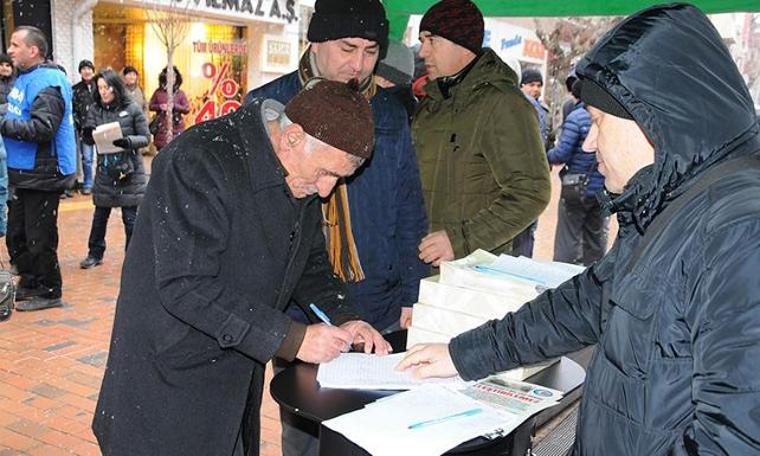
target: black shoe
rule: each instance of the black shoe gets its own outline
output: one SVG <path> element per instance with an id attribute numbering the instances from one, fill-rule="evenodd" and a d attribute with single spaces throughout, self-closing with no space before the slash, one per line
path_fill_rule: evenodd
<path id="1" fill-rule="evenodd" d="M 47 298 L 38 296 L 29 300 L 23 301 L 16 305 L 16 309 L 19 311 L 33 311 L 46 309 L 51 308 L 62 307 L 63 303 L 61 298 Z"/>
<path id="2" fill-rule="evenodd" d="M 5 303 L 0 304 L 0 322 L 4 321 L 10 318 L 10 317 L 12 313 L 13 305 L 13 301 Z"/>
<path id="3" fill-rule="evenodd" d="M 83 188 L 80 193 L 83 195 L 90 195 L 92 192 L 93 191 L 89 188 Z"/>
<path id="4" fill-rule="evenodd" d="M 28 288 L 19 286 L 21 287 L 17 287 L 15 301 L 23 301 L 31 299 L 35 297 L 41 297 L 49 294 L 53 291 L 45 287 L 40 286 L 35 288 Z"/>
<path id="5" fill-rule="evenodd" d="M 101 265 L 103 261 L 102 259 L 98 259 L 94 257 L 88 255 L 85 259 L 80 262 L 80 268 L 83 269 L 89 269 L 96 266 Z"/>

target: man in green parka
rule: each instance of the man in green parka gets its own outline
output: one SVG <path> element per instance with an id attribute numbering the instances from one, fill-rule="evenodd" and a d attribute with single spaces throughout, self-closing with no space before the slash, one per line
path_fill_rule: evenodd
<path id="1" fill-rule="evenodd" d="M 550 199 L 549 167 L 543 149 L 538 122 L 532 107 L 517 87 L 518 76 L 490 49 L 482 48 L 484 24 L 481 12 L 470 0 L 442 0 L 427 11 L 420 24 L 420 56 L 424 59 L 430 81 L 426 87 L 428 96 L 422 100 L 413 122 L 412 132 L 418 158 L 431 232 L 420 243 L 420 258 L 436 267 L 441 262 L 464 256 L 479 248 L 498 254 L 512 252 L 511 240 L 540 215 Z"/>

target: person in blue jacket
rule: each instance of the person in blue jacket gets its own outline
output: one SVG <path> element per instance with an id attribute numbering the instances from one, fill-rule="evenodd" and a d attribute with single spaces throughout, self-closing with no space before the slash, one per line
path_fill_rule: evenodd
<path id="1" fill-rule="evenodd" d="M 591 118 L 579 96 L 581 84 L 576 81 L 572 88 L 576 103 L 564 122 L 558 144 L 547 153 L 548 162 L 553 165 L 565 165 L 559 174 L 563 184 L 558 210 L 558 219 L 555 237 L 554 252 L 554 260 L 569 263 L 589 265 L 603 256 L 606 248 L 609 228 L 609 217 L 603 214 L 596 194 L 604 188 L 604 177 L 599 172 L 595 154 L 583 152 L 582 146 L 591 126 Z"/>
<path id="2" fill-rule="evenodd" d="M 21 276 L 16 296 L 18 310 L 37 310 L 61 306 L 62 280 L 57 254 L 58 240 L 57 224 L 59 196 L 63 191 L 73 187 L 76 171 L 76 148 L 72 109 L 72 88 L 63 71 L 56 65 L 46 61 L 48 45 L 45 35 L 37 28 L 30 26 L 20 26 L 13 32 L 8 52 L 19 72 L 8 98 L 8 111 L 0 121 L 0 130 L 7 153 L 7 164 L 11 195 L 8 218 L 8 234 L 6 238 L 10 256 Z"/>
<path id="3" fill-rule="evenodd" d="M 318 77 L 345 82 L 351 79 L 358 80 L 364 94 L 370 101 L 374 119 L 375 147 L 372 159 L 343 185 L 339 185 L 324 206 L 328 250 L 335 272 L 347 284 L 348 292 L 363 319 L 382 332 L 409 326 L 411 321 L 411 305 L 416 302 L 420 280 L 429 274 L 429 267 L 418 258 L 417 246 L 428 230 L 417 162 L 412 143 L 406 111 L 393 95 L 375 84 L 373 72 L 379 59 L 384 58 L 388 45 L 388 22 L 380 0 L 318 0 L 308 30 L 310 46 L 301 59 L 298 70 L 250 92 L 246 98 L 247 103 L 256 97 L 271 98 L 285 104 L 299 92 L 307 80 Z M 316 454 L 316 440 L 294 428 L 283 421 L 283 450 L 285 454 Z M 304 323 L 314 318 L 291 306 L 289 316 Z"/>

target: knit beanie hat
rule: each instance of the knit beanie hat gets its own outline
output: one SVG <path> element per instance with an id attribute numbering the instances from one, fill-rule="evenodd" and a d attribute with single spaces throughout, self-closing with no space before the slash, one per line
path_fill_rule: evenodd
<path id="1" fill-rule="evenodd" d="M 580 99 L 588 106 L 592 106 L 604 112 L 620 118 L 634 120 L 631 115 L 620 102 L 615 99 L 609 92 L 591 79 L 581 78 L 578 82 L 582 84 L 580 87 Z"/>
<path id="2" fill-rule="evenodd" d="M 440 36 L 477 54 L 481 53 L 484 35 L 484 22 L 482 14 L 476 5 L 471 0 L 442 0 L 431 7 L 422 18 L 419 28 L 420 32 L 427 31 L 434 35 Z"/>
<path id="3" fill-rule="evenodd" d="M 522 71 L 520 86 L 521 85 L 529 84 L 537 81 L 543 85 L 543 78 L 539 70 L 531 68 L 529 68 Z"/>
<path id="4" fill-rule="evenodd" d="M 345 83 L 315 78 L 307 83 L 303 90 L 285 106 L 284 112 L 293 123 L 300 125 L 307 134 L 327 144 L 350 154 L 366 159 L 370 159 L 374 146 L 374 130 L 373 117 L 368 101 L 359 91 L 358 84 L 355 80 Z"/>
<path id="5" fill-rule="evenodd" d="M 346 38 L 358 37 L 377 42 L 380 49 L 379 59 L 385 58 L 388 45 L 389 24 L 382 3 L 378 0 L 316 0 L 315 9 L 310 22 L 306 38 L 311 42 L 322 42 Z"/>
<path id="6" fill-rule="evenodd" d="M 386 57 L 378 63 L 376 74 L 397 85 L 410 85 L 414 72 L 414 56 L 412 50 L 402 43 L 390 40 Z"/>
<path id="7" fill-rule="evenodd" d="M 80 73 L 83 68 L 88 67 L 94 71 L 95 69 L 94 64 L 89 60 L 85 59 L 80 61 L 78 66 L 78 70 Z"/>

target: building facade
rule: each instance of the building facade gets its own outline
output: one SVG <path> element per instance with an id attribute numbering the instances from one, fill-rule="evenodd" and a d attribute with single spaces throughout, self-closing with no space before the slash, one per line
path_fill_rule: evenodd
<path id="1" fill-rule="evenodd" d="M 183 90 L 191 101 L 192 111 L 185 118 L 188 125 L 225 114 L 237 108 L 247 91 L 295 69 L 303 44 L 300 36 L 302 9 L 299 0 L 33 0 L 6 0 L 1 2 L 3 50 L 7 47 L 12 30 L 18 25 L 34 25 L 46 32 L 51 39 L 51 58 L 65 69 L 72 83 L 79 82 L 78 62 L 85 58 L 93 61 L 97 69 L 110 68 L 120 72 L 127 64 L 137 68 L 144 92 L 148 98 L 158 86 L 158 75 L 167 63 L 167 36 L 175 38 L 176 45 L 172 61 L 183 77 Z"/>

